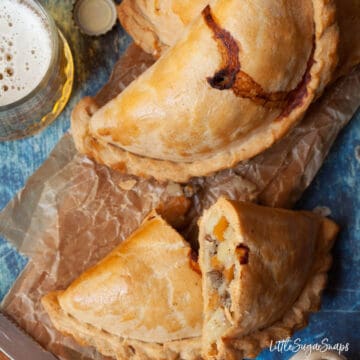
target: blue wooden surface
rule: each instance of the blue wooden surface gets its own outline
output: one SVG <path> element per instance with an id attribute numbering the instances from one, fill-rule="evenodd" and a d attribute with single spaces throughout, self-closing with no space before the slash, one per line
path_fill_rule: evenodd
<path id="1" fill-rule="evenodd" d="M 311 317 L 310 326 L 295 335 L 293 339 L 300 338 L 302 344 L 319 343 L 328 337 L 328 344 L 349 343 L 350 348 L 346 355 L 351 360 L 360 360 L 360 196 L 359 192 L 360 182 L 360 160 L 355 159 L 356 149 L 360 144 L 360 111 L 339 137 L 320 173 L 299 204 L 299 208 L 312 209 L 319 205 L 329 207 L 332 211 L 332 216 L 342 227 L 341 235 L 335 247 L 335 261 L 330 276 L 329 286 L 324 295 L 322 310 Z M 123 50 L 127 47 L 129 40 L 119 25 L 110 33 L 99 38 L 92 38 L 81 35 L 71 20 L 71 0 L 41 1 L 50 11 L 69 41 L 75 57 L 76 77 L 75 86 L 71 101 L 60 118 L 41 133 L 31 138 L 14 142 L 0 143 L 0 208 L 1 210 L 24 185 L 27 179 L 45 160 L 62 135 L 69 127 L 70 112 L 76 102 L 85 95 L 93 95 L 107 80 L 113 65 Z M 26 263 L 25 259 L 14 251 L 4 240 L 0 238 L 0 301 Z M 260 360 L 287 359 L 293 354 L 289 352 L 275 352 L 265 351 L 257 358 Z"/>

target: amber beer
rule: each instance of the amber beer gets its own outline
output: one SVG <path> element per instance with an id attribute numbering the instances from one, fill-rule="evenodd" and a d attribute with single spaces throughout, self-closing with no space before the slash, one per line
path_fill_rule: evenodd
<path id="1" fill-rule="evenodd" d="M 69 46 L 52 19 L 38 2 L 34 0 L 0 0 L 0 140 L 10 140 L 34 134 L 55 119 L 63 109 L 69 98 L 72 89 L 73 79 L 73 62 Z"/>

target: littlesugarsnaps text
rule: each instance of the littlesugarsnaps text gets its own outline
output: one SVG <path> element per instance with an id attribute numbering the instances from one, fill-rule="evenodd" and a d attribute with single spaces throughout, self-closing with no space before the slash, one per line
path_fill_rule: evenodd
<path id="1" fill-rule="evenodd" d="M 330 351 L 334 351 L 340 354 L 349 351 L 349 343 L 333 343 L 335 344 L 330 343 L 329 339 L 327 338 L 322 339 L 319 343 L 310 344 L 306 344 L 302 343 L 302 338 L 291 339 L 290 338 L 275 342 L 271 340 L 270 348 L 270 352 L 276 352 L 280 353 L 291 352 L 296 353 L 300 351 L 304 351 L 307 357 L 313 352 L 318 351 L 323 352 Z"/>

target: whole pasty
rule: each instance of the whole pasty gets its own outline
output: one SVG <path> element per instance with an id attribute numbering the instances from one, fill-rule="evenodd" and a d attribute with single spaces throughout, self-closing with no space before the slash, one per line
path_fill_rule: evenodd
<path id="1" fill-rule="evenodd" d="M 332 1 L 316 0 L 272 0 L 268 1 L 218 0 L 205 8 L 176 44 L 151 67 L 114 99 L 99 109 L 89 97 L 81 101 L 73 112 L 72 129 L 76 145 L 80 152 L 123 172 L 165 180 L 185 182 L 194 176 L 203 176 L 234 165 L 238 162 L 252 157 L 264 150 L 286 134 L 300 120 L 315 97 L 319 95 L 330 79 L 336 64 L 338 35 L 335 19 L 335 7 Z"/>
<path id="2" fill-rule="evenodd" d="M 194 20 L 211 1 L 207 0 L 149 0 L 145 1 L 139 0 L 123 0 L 118 7 L 118 16 L 121 23 L 137 44 L 146 52 L 158 56 L 170 46 L 174 45 L 181 36 L 189 23 Z"/>
<path id="3" fill-rule="evenodd" d="M 135 41 L 143 50 L 156 56 L 158 56 L 169 47 L 175 44 L 184 32 L 186 28 L 201 12 L 211 2 L 207 0 L 150 0 L 146 1 L 136 0 L 123 0 L 118 7 L 118 13 L 119 19 L 123 26 Z M 340 46 L 339 51 L 340 61 L 334 79 L 342 75 L 347 74 L 352 67 L 360 63 L 360 0 L 335 0 L 337 8 L 337 19 L 340 31 Z"/>
<path id="4" fill-rule="evenodd" d="M 225 360 L 256 356 L 259 350 L 257 342 L 263 339 L 276 341 L 278 336 L 288 337 L 284 333 L 294 325 L 289 321 L 294 314 L 301 315 L 299 304 L 312 278 L 320 270 L 328 269 L 331 258 L 329 253 L 338 230 L 338 226 L 331 221 L 307 212 L 298 212 L 268 208 L 248 203 L 236 203 L 221 199 L 205 212 L 199 223 L 200 227 L 199 239 L 200 247 L 199 261 L 203 276 L 204 322 L 202 337 L 202 352 L 205 359 Z M 246 341 L 252 338 L 251 347 Z M 317 281 L 321 280 L 318 273 Z"/>
<path id="5" fill-rule="evenodd" d="M 158 214 L 154 213 L 147 218 L 139 229 L 98 264 L 84 273 L 64 291 L 52 292 L 43 298 L 42 302 L 56 328 L 63 333 L 72 335 L 81 344 L 95 346 L 102 354 L 120 359 L 172 359 L 178 356 L 184 359 L 199 359 L 200 343 L 198 338 L 201 334 L 202 320 L 202 306 L 201 277 L 196 263 L 192 260 L 190 247 L 177 232 L 170 227 Z"/>

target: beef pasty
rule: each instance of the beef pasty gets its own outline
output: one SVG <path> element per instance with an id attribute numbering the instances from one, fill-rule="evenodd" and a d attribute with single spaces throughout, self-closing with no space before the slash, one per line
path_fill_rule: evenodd
<path id="1" fill-rule="evenodd" d="M 87 98 L 80 102 L 73 112 L 72 121 L 72 131 L 78 150 L 100 162 L 120 171 L 161 180 L 184 182 L 195 176 L 204 176 L 219 170 L 232 167 L 238 162 L 252 157 L 269 147 L 298 123 L 313 100 L 319 95 L 330 80 L 337 61 L 338 32 L 333 1 L 315 0 L 298 1 L 294 0 L 247 1 L 237 0 L 217 0 L 207 6 L 173 47 L 114 99 L 99 109 L 94 100 Z"/>
<path id="2" fill-rule="evenodd" d="M 137 0 L 123 0 L 118 7 L 118 16 L 121 23 L 137 44 L 146 52 L 158 56 L 170 46 L 174 45 L 183 33 L 187 25 L 208 5 L 212 1 L 206 0 L 149 0 L 145 1 Z"/>
<path id="3" fill-rule="evenodd" d="M 199 261 L 203 276 L 204 322 L 202 337 L 202 352 L 205 359 L 225 360 L 256 356 L 261 347 L 262 342 L 290 336 L 289 331 L 294 326 L 289 319 L 297 318 L 298 323 L 303 322 L 301 307 L 307 302 L 307 307 L 315 298 L 308 294 L 303 301 L 305 292 L 312 293 L 320 284 L 324 285 L 324 274 L 318 273 L 328 269 L 331 262 L 330 251 L 339 228 L 333 222 L 308 212 L 298 212 L 268 208 L 248 203 L 236 203 L 221 199 L 206 211 L 200 221 L 200 232 L 199 236 L 200 250 Z"/>
<path id="4" fill-rule="evenodd" d="M 202 324 L 202 307 L 201 276 L 196 262 L 192 259 L 190 247 L 177 232 L 170 227 L 158 214 L 154 213 L 147 218 L 139 229 L 98 264 L 84 273 L 64 291 L 52 292 L 43 298 L 42 302 L 54 325 L 62 333 L 71 335 L 82 344 L 95 346 L 102 354 L 120 359 L 174 359 L 178 356 L 184 359 L 200 359 L 200 339 Z"/>
<path id="5" fill-rule="evenodd" d="M 211 2 L 208 0 L 150 0 L 146 1 L 136 0 L 123 0 L 118 7 L 118 17 L 123 26 L 139 46 L 146 52 L 158 56 L 171 46 L 175 44 L 184 32 L 186 28 L 201 12 Z M 333 78 L 335 79 L 342 75 L 346 74 L 356 65 L 360 63 L 360 0 L 335 0 L 337 11 L 337 20 L 340 32 L 339 64 Z"/>

